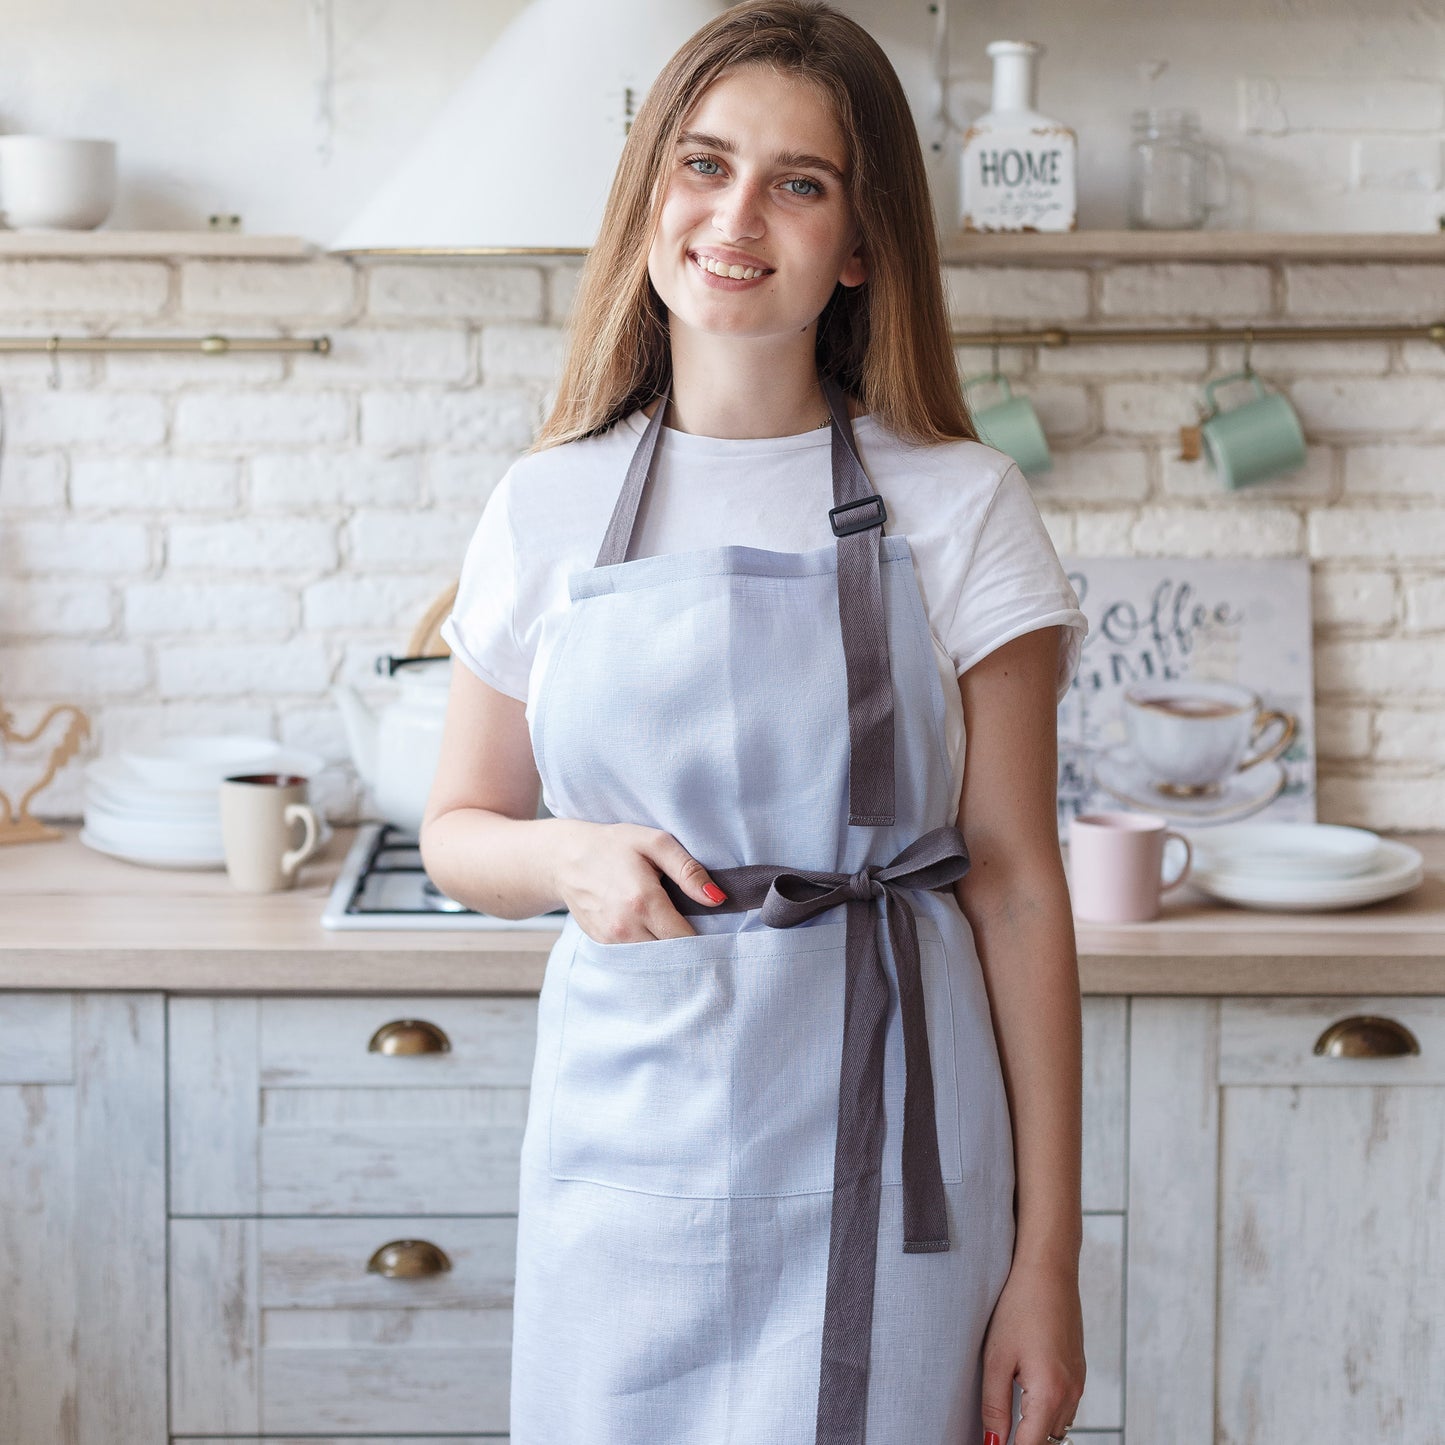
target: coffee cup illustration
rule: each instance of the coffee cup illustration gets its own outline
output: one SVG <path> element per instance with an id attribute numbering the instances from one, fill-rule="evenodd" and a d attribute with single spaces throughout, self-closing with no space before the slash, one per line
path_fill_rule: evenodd
<path id="1" fill-rule="evenodd" d="M 1180 679 L 1133 684 L 1124 691 L 1122 710 L 1130 748 L 1160 792 L 1182 798 L 1214 795 L 1231 776 L 1279 757 L 1294 738 L 1299 720 L 1292 714 L 1264 708 L 1258 695 L 1243 685 L 1223 681 Z"/>

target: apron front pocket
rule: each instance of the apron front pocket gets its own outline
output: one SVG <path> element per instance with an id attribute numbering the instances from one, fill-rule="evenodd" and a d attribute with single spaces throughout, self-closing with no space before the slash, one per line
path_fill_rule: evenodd
<path id="1" fill-rule="evenodd" d="M 727 1197 L 728 1075 L 733 1048 L 731 1007 L 732 935 L 699 935 L 602 945 L 582 933 L 568 971 L 549 1130 L 549 1170 L 554 1178 L 584 1180 L 670 1196 Z"/>
<path id="2" fill-rule="evenodd" d="M 550 1174 L 676 1197 L 754 1197 L 830 1191 L 833 1178 L 845 989 L 845 922 L 830 921 L 787 929 L 757 929 L 608 945 L 581 936 L 568 973 L 557 1072 L 550 1119 Z M 930 919 L 918 917 L 934 1074 L 940 1155 L 946 1181 L 961 1178 L 951 999 L 941 942 Z M 895 985 L 886 1052 L 883 1183 L 899 1183 L 904 1063 Z"/>

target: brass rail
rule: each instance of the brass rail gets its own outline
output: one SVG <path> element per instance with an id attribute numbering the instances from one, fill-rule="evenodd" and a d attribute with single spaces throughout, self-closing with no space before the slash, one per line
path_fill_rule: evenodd
<path id="1" fill-rule="evenodd" d="M 1316 326 L 1273 325 L 1236 327 L 1135 327 L 1047 328 L 1031 330 L 996 329 L 981 331 L 952 330 L 953 346 L 1041 346 L 1055 350 L 1073 345 L 1163 343 L 1269 342 L 1273 341 L 1426 340 L 1445 347 L 1445 320 L 1428 323 L 1361 324 Z M 235 352 L 293 352 L 330 353 L 331 343 L 329 336 L 261 338 L 228 337 L 214 334 L 201 337 L 124 337 L 0 336 L 0 353 L 37 352 L 41 353 L 122 351 L 197 352 L 214 355 Z"/>
<path id="2" fill-rule="evenodd" d="M 33 336 L 11 337 L 0 336 L 0 353 L 40 352 L 54 355 L 61 352 L 146 351 L 173 352 L 197 351 L 211 355 L 235 352 L 298 352 L 329 353 L 332 344 L 328 336 L 312 337 L 244 338 L 209 335 L 202 337 L 47 337 Z"/>
<path id="3" fill-rule="evenodd" d="M 1172 327 L 1146 328 L 1125 327 L 1076 329 L 1053 327 L 1037 330 L 952 331 L 953 345 L 1002 346 L 1042 346 L 1055 349 L 1072 345 L 1165 342 L 1243 342 L 1247 344 L 1271 341 L 1331 341 L 1369 339 L 1419 339 L 1445 346 L 1445 321 L 1419 324 L 1375 324 L 1316 326 Z"/>

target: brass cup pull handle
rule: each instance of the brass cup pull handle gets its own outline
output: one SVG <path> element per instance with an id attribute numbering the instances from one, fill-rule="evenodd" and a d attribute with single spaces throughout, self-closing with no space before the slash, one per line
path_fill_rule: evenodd
<path id="1" fill-rule="evenodd" d="M 379 1247 L 368 1261 L 367 1270 L 389 1278 L 419 1278 L 435 1276 L 450 1270 L 453 1266 L 447 1255 L 436 1244 L 423 1240 L 400 1239 L 388 1242 Z"/>
<path id="2" fill-rule="evenodd" d="M 378 1028 L 369 1041 L 368 1051 L 391 1055 L 409 1055 L 450 1052 L 451 1047 L 448 1037 L 438 1026 L 424 1020 L 401 1019 L 389 1022 Z"/>
<path id="3" fill-rule="evenodd" d="M 1381 1058 L 1421 1054 L 1417 1037 L 1403 1024 L 1385 1016 L 1357 1015 L 1334 1022 L 1323 1031 L 1315 1043 L 1313 1053 L 1333 1057 Z"/>

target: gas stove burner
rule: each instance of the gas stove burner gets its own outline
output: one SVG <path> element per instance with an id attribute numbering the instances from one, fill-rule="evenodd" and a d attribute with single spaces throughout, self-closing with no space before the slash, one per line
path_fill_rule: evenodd
<path id="1" fill-rule="evenodd" d="M 428 875 L 424 880 L 421 891 L 423 903 L 430 910 L 446 913 L 468 912 L 473 911 L 444 893 L 437 887 Z"/>
<path id="2" fill-rule="evenodd" d="M 565 908 L 524 920 L 504 919 L 469 908 L 441 891 L 425 873 L 416 836 L 390 825 L 373 822 L 360 826 L 321 917 L 322 926 L 329 929 L 499 929 L 559 929 L 569 916 Z"/>

